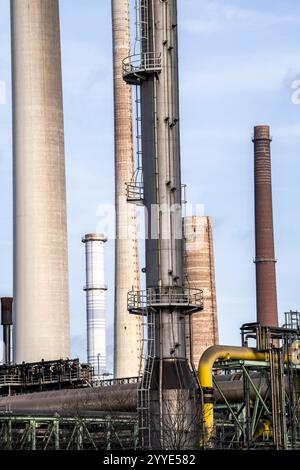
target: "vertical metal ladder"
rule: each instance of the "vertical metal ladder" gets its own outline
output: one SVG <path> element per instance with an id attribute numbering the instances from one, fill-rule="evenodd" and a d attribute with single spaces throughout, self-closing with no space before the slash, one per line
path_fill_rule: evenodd
<path id="1" fill-rule="evenodd" d="M 142 128 L 141 105 L 141 93 L 140 86 L 137 85 L 135 88 L 135 111 L 136 133 L 136 169 L 133 183 L 135 184 L 142 183 Z"/>
<path id="2" fill-rule="evenodd" d="M 141 105 L 141 93 L 140 86 L 136 84 L 134 92 L 135 96 L 135 152 L 136 156 L 135 169 L 131 182 L 131 187 L 136 189 L 132 191 L 136 194 L 136 203 L 142 202 L 143 196 L 143 184 L 142 161 L 142 128 Z M 148 0 L 135 0 L 135 7 L 136 19 L 135 23 L 136 29 L 134 51 L 134 55 L 141 54 L 143 41 L 148 41 Z"/>
<path id="3" fill-rule="evenodd" d="M 147 41 L 148 39 L 148 28 L 149 24 L 148 7 L 148 0 L 135 0 L 136 22 L 136 41 L 141 43 L 143 41 Z"/>
<path id="4" fill-rule="evenodd" d="M 140 444 L 142 449 L 151 449 L 151 439 L 150 394 L 151 382 L 155 357 L 155 325 L 156 311 L 150 306 L 146 311 L 146 315 L 144 316 L 143 329 L 144 333 L 143 344 L 143 354 L 141 364 L 144 364 L 144 371 L 141 370 L 141 381 L 138 390 L 138 406 L 137 408 L 139 420 L 139 426 Z"/>

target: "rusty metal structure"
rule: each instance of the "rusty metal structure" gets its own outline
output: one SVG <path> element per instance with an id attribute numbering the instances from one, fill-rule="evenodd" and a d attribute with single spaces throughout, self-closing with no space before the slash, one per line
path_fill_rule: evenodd
<path id="1" fill-rule="evenodd" d="M 204 216 L 191 216 L 183 218 L 184 243 L 184 266 L 185 286 L 203 290 L 203 311 L 194 313 L 187 317 L 187 321 L 186 329 L 189 334 L 187 336 L 187 352 L 188 356 L 195 369 L 197 369 L 200 358 L 204 351 L 211 346 L 219 343 L 216 291 L 215 271 L 213 237 L 213 231 L 211 218 Z M 192 322 L 189 326 L 188 321 Z"/>
<path id="2" fill-rule="evenodd" d="M 126 184 L 130 181 L 134 173 L 135 163 L 134 158 L 132 90 L 123 80 L 122 60 L 130 54 L 130 0 L 112 0 L 113 57 L 114 71 L 114 106 L 115 142 L 115 195 L 116 217 L 115 264 L 115 310 L 114 333 L 114 368 L 115 378 L 139 375 L 141 366 L 140 361 L 142 341 L 141 321 L 139 317 L 130 315 L 127 309 L 127 295 L 130 290 L 140 290 L 140 281 L 138 247 L 136 228 L 136 207 L 127 202 Z"/>
<path id="3" fill-rule="evenodd" d="M 262 125 L 254 127 L 254 162 L 255 184 L 255 229 L 256 251 L 255 263 L 256 265 L 256 285 L 257 307 L 257 321 L 264 326 L 278 326 L 277 294 L 276 289 L 276 282 L 274 238 L 273 218 L 272 195 L 271 156 L 270 146 L 271 142 L 270 130 L 269 126 Z"/>

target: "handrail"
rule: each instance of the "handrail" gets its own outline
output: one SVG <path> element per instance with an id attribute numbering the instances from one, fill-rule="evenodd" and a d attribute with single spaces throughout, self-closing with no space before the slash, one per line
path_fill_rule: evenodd
<path id="1" fill-rule="evenodd" d="M 145 53 L 134 55 L 128 57 L 123 60 L 123 76 L 135 73 L 148 72 L 157 72 L 161 71 L 162 63 L 161 57 L 161 53 L 151 52 L 145 52 Z"/>
<path id="2" fill-rule="evenodd" d="M 131 312 L 139 312 L 143 314 L 149 307 L 158 308 L 167 306 L 182 307 L 191 310 L 201 310 L 203 307 L 203 291 L 199 289 L 186 288 L 170 286 L 171 287 L 151 288 L 140 291 L 132 291 L 128 293 L 128 310 Z"/>

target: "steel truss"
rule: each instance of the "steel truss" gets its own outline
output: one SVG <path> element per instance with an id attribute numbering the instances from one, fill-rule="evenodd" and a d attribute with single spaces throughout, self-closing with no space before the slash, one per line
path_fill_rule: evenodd
<path id="1" fill-rule="evenodd" d="M 99 418 L 61 417 L 13 416 L 0 416 L 0 450 L 101 450 L 138 449 L 138 423 L 136 417 L 119 417 L 107 416 Z"/>

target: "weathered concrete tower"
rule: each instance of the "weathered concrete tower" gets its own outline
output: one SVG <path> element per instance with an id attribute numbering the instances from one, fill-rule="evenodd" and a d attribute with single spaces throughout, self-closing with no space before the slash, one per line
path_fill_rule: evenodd
<path id="1" fill-rule="evenodd" d="M 148 356 L 139 395 L 140 428 L 143 447 L 178 449 L 194 447 L 196 438 L 195 429 L 196 425 L 195 382 L 187 360 L 185 334 L 185 316 L 202 306 L 201 291 L 184 288 L 182 220 L 179 114 L 177 1 L 139 0 L 139 18 L 141 43 L 139 56 L 127 59 L 124 63 L 124 80 L 141 87 L 142 153 L 144 189 L 143 198 L 147 213 L 146 230 L 146 291 L 130 293 L 128 298 L 130 311 L 148 316 Z"/>
<path id="2" fill-rule="evenodd" d="M 191 320 L 190 331 L 191 342 L 188 338 L 187 345 L 187 352 L 196 370 L 197 370 L 200 358 L 203 352 L 209 347 L 219 343 L 216 291 L 214 255 L 213 232 L 211 218 L 204 216 L 190 216 L 184 218 L 184 254 L 185 286 L 203 290 L 203 299 L 204 303 L 202 312 L 197 312 L 188 317 Z M 187 330 L 189 329 L 189 325 L 187 325 Z"/>
<path id="3" fill-rule="evenodd" d="M 270 145 L 271 141 L 269 126 L 262 125 L 254 127 L 254 162 L 255 184 L 255 226 L 256 248 L 256 285 L 257 307 L 257 321 L 264 326 L 278 326 L 278 315 L 277 302 L 275 258 L 273 217 L 272 194 L 271 157 Z"/>
<path id="4" fill-rule="evenodd" d="M 115 194 L 116 216 L 115 267 L 115 301 L 114 340 L 114 373 L 116 378 L 139 376 L 141 361 L 142 331 L 140 318 L 130 314 L 127 309 L 127 295 L 130 290 L 139 290 L 140 286 L 138 247 L 136 229 L 136 207 L 127 202 L 126 191 L 126 183 L 131 182 L 134 172 L 133 120 L 132 103 L 132 90 L 122 79 L 122 60 L 130 54 L 130 0 L 112 0 L 113 55 L 114 71 L 114 105 L 115 127 Z"/>
<path id="5" fill-rule="evenodd" d="M 14 192 L 14 360 L 19 363 L 25 361 L 52 360 L 70 356 L 68 289 L 66 198 L 61 61 L 59 11 L 58 0 L 11 0 L 13 107 L 13 170 Z"/>

